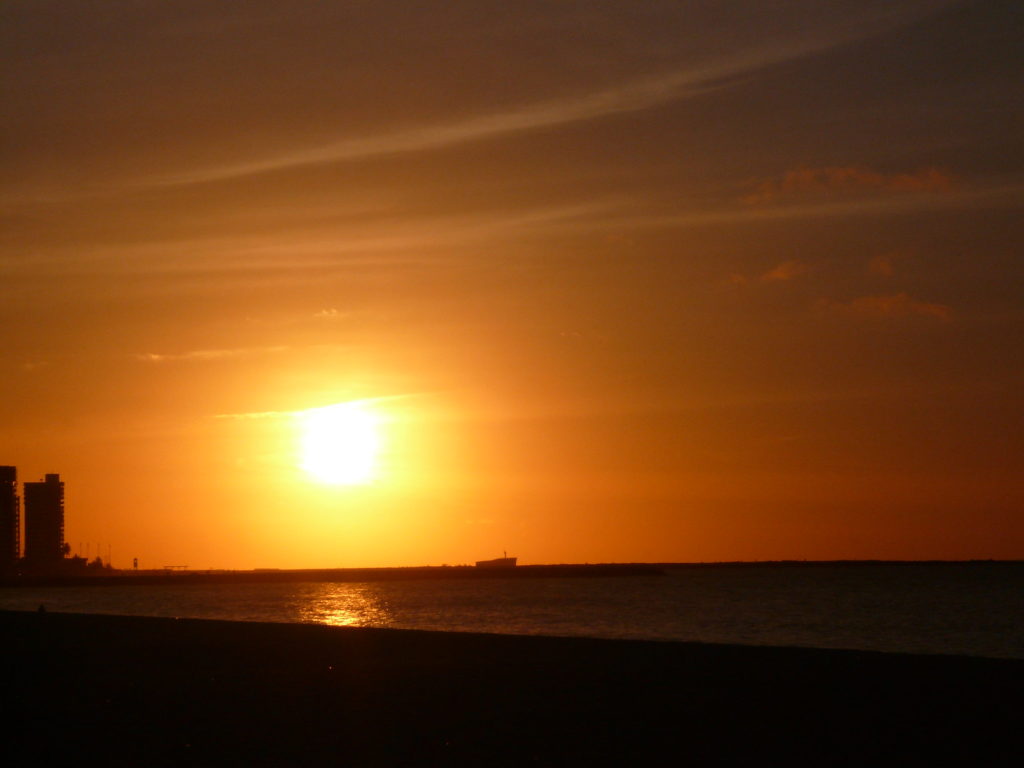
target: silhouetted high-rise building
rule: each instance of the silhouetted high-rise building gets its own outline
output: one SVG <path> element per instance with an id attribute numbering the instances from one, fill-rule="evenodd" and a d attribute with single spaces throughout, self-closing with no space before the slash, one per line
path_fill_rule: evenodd
<path id="1" fill-rule="evenodd" d="M 59 474 L 46 474 L 43 482 L 25 482 L 24 487 L 25 517 L 25 559 L 31 563 L 43 563 L 57 561 L 63 559 L 64 533 L 64 484 L 60 480 Z"/>
<path id="2" fill-rule="evenodd" d="M 12 570 L 20 555 L 20 499 L 17 493 L 17 479 L 16 466 L 0 466 L 0 572 Z"/>

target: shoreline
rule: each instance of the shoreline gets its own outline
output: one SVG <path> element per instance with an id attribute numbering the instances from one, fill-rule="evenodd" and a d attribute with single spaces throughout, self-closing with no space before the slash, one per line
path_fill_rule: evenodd
<path id="1" fill-rule="evenodd" d="M 101 586 L 127 586 L 236 583 L 367 582 L 454 579 L 604 578 L 611 577 L 660 576 L 672 570 L 849 567 L 854 568 L 888 566 L 910 568 L 924 566 L 933 567 L 1024 566 L 1024 560 L 826 560 L 781 560 L 777 561 L 736 561 L 697 563 L 637 563 L 537 564 L 498 568 L 483 568 L 470 565 L 355 568 L 291 569 L 262 568 L 249 570 L 181 570 L 177 567 L 143 571 L 112 569 L 89 573 L 28 573 L 0 578 L 0 587 Z"/>
<path id="2" fill-rule="evenodd" d="M 797 762 L 810 765 L 933 764 L 941 759 L 958 764 L 1012 765 L 1018 757 L 1019 723 L 1024 721 L 1024 660 L 649 641 L 474 634 L 181 619 L 0 611 L 3 674 L 15 696 L 14 746 L 35 751 L 40 760 L 73 759 L 101 748 L 104 762 L 119 765 L 440 765 L 612 763 L 673 758 L 703 765 Z M 61 738 L 40 739 L 39 729 Z"/>
<path id="3" fill-rule="evenodd" d="M 503 568 L 483 568 L 472 566 L 434 566 L 379 568 L 290 569 L 257 569 L 245 571 L 197 570 L 176 570 L 142 571 L 120 570 L 95 574 L 31 574 L 0 580 L 0 587 L 93 586 L 210 584 L 233 583 L 370 582 L 451 579 L 538 578 L 593 578 L 639 576 L 661 576 L 664 570 L 658 566 L 647 564 L 591 564 L 566 565 L 526 565 Z"/>

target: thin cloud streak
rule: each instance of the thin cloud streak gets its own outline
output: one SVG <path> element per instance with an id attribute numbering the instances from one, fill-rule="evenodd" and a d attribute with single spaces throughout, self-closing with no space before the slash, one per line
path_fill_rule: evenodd
<path id="1" fill-rule="evenodd" d="M 942 321 L 950 320 L 953 313 L 950 306 L 938 303 L 921 301 L 909 296 L 905 291 L 896 294 L 865 296 L 859 297 L 847 302 L 824 300 L 819 305 L 825 309 L 876 319 L 898 318 L 915 316 L 931 318 Z"/>
<path id="2" fill-rule="evenodd" d="M 950 192 L 956 181 L 947 171 L 932 167 L 913 172 L 885 174 L 866 167 L 852 166 L 832 166 L 819 168 L 803 167 L 788 171 L 776 179 L 766 179 L 757 183 L 755 192 L 744 198 L 743 202 L 753 205 L 760 205 L 774 203 L 781 199 L 805 196 L 824 196 L 855 192 L 924 193 Z"/>
<path id="3" fill-rule="evenodd" d="M 789 281 L 807 272 L 809 268 L 805 263 L 797 260 L 787 260 L 761 275 L 760 280 L 764 282 L 782 282 Z"/>
<path id="4" fill-rule="evenodd" d="M 207 361 L 241 357 L 257 354 L 276 353 L 287 351 L 290 347 L 284 346 L 276 346 L 273 347 L 194 350 L 182 353 L 165 354 L 161 353 L 142 353 L 135 355 L 135 359 L 141 362 L 158 364 L 167 362 L 190 361 Z"/>
<path id="5" fill-rule="evenodd" d="M 399 267 L 438 263 L 451 257 L 434 253 L 440 248 L 485 241 L 589 229 L 626 208 L 626 201 L 605 199 L 538 208 L 490 210 L 474 214 L 421 216 L 403 219 L 383 217 L 366 225 L 366 233 L 348 234 L 329 226 L 295 235 L 290 232 L 265 236 L 250 235 L 155 239 L 145 243 L 116 244 L 54 249 L 56 255 L 25 257 L 0 253 L 0 274 L 11 275 L 29 272 L 35 274 L 120 274 L 149 275 L 229 273 L 234 274 L 286 268 L 293 273 L 300 270 L 339 267 Z"/>
<path id="6" fill-rule="evenodd" d="M 953 191 L 944 195 L 925 195 L 864 197 L 851 200 L 810 202 L 762 207 L 753 206 L 733 207 L 668 214 L 654 214 L 647 216 L 625 217 L 620 219 L 606 218 L 596 225 L 611 227 L 669 228 L 764 221 L 908 213 L 925 210 L 1001 208 L 1019 206 L 1024 198 L 1024 185 L 1004 185 Z"/>
<path id="7" fill-rule="evenodd" d="M 391 402 L 416 398 L 427 396 L 434 393 L 426 392 L 412 392 L 406 393 L 340 401 L 312 407 L 292 410 L 273 410 L 249 412 L 214 414 L 214 418 L 226 420 L 252 420 L 290 418 L 300 415 L 341 405 L 370 404 L 385 402 Z"/>
<path id="8" fill-rule="evenodd" d="M 1024 185 L 969 186 L 965 183 L 946 194 L 889 195 L 883 192 L 851 199 L 823 199 L 753 207 L 733 200 L 724 205 L 671 212 L 643 210 L 647 202 L 626 197 L 516 211 L 506 210 L 459 216 L 428 216 L 400 224 L 385 219 L 369 232 L 354 236 L 337 232 L 305 233 L 301 238 L 253 237 L 167 238 L 143 244 L 121 244 L 62 250 L 56 255 L 11 259 L 0 256 L 0 271 L 9 276 L 22 274 L 83 275 L 127 274 L 160 276 L 229 273 L 238 278 L 245 274 L 272 273 L 286 269 L 291 276 L 301 270 L 368 269 L 396 269 L 461 260 L 465 257 L 442 249 L 501 238 L 563 233 L 696 228 L 790 220 L 909 214 L 924 210 L 963 210 L 1019 206 L 1024 200 Z M 137 357 L 151 363 L 180 359 L 204 360 L 199 350 L 183 355 L 149 353 Z M 215 357 L 216 350 L 205 350 L 207 360 Z"/>
<path id="9" fill-rule="evenodd" d="M 541 128 L 590 120 L 621 113 L 640 111 L 688 96 L 693 96 L 726 85 L 722 80 L 740 74 L 744 68 L 732 67 L 718 71 L 673 73 L 566 100 L 542 102 L 507 112 L 472 117 L 460 122 L 430 126 L 378 136 L 343 140 L 312 149 L 298 151 L 256 161 L 164 177 L 150 183 L 154 186 L 185 185 L 230 179 L 305 166 L 370 159 L 380 156 L 428 151 Z"/>
<path id="10" fill-rule="evenodd" d="M 837 31 L 828 39 L 789 40 L 704 65 L 634 80 L 621 85 L 573 97 L 545 100 L 506 111 L 472 117 L 451 123 L 431 125 L 381 135 L 340 140 L 314 148 L 294 151 L 247 162 L 203 169 L 149 180 L 142 186 L 172 186 L 207 183 L 305 166 L 364 160 L 380 156 L 427 151 L 549 127 L 565 125 L 645 110 L 737 84 L 758 71 L 771 66 L 817 54 L 877 34 L 880 30 L 877 24 L 868 23 L 862 26 Z M 891 20 L 882 26 L 891 29 L 937 9 L 933 6 L 929 11 Z"/>
<path id="11" fill-rule="evenodd" d="M 302 412 L 300 409 L 295 411 L 271 411 L 251 412 L 214 414 L 213 418 L 225 420 L 256 420 L 267 419 L 290 418 Z"/>
<path id="12" fill-rule="evenodd" d="M 9 278 L 23 274 L 73 276 L 121 274 L 160 276 L 223 273 L 238 277 L 262 272 L 269 274 L 286 269 L 291 276 L 302 270 L 367 269 L 398 269 L 460 260 L 465 257 L 442 249 L 494 239 L 543 234 L 689 228 L 790 220 L 909 214 L 924 210 L 961 210 L 1014 207 L 1024 203 L 1024 184 L 972 186 L 965 183 L 945 194 L 892 195 L 881 192 L 852 199 L 821 199 L 755 207 L 734 201 L 714 207 L 672 211 L 644 211 L 647 201 L 623 197 L 532 209 L 491 211 L 463 216 L 426 216 L 399 224 L 385 218 L 364 234 L 354 235 L 327 230 L 321 233 L 306 232 L 300 237 L 252 237 L 167 238 L 144 243 L 97 245 L 90 248 L 62 249 L 48 256 L 8 257 L 0 253 L 0 271 Z M 216 349 L 180 355 L 155 353 L 139 354 L 138 359 L 153 363 L 178 359 L 213 359 Z"/>

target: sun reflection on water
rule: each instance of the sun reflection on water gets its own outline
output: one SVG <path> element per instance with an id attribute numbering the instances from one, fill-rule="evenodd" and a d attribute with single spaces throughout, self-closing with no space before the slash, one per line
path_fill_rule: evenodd
<path id="1" fill-rule="evenodd" d="M 300 621 L 335 626 L 365 627 L 369 626 L 380 627 L 389 625 L 392 620 L 392 613 L 385 599 L 366 585 L 362 584 L 325 583 L 316 585 L 300 608 Z"/>

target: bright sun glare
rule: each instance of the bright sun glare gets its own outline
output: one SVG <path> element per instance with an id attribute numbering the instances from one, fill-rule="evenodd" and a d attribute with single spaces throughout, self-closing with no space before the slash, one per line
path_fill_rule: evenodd
<path id="1" fill-rule="evenodd" d="M 357 485 L 371 482 L 374 476 L 380 442 L 378 418 L 364 402 L 356 401 L 303 411 L 299 415 L 302 427 L 301 467 L 321 482 L 342 485 Z"/>

